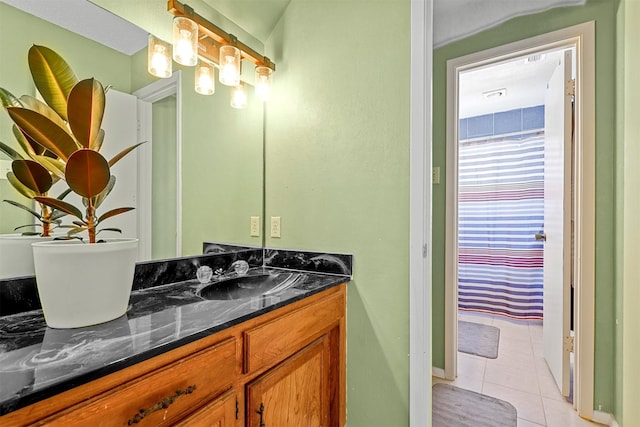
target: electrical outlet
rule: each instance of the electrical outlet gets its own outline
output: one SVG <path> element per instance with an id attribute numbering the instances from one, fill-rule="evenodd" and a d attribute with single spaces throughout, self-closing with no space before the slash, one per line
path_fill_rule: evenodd
<path id="1" fill-rule="evenodd" d="M 7 179 L 7 173 L 11 171 L 12 170 L 11 166 L 12 162 L 11 160 L 0 160 L 0 179 Z"/>
<path id="2" fill-rule="evenodd" d="M 260 236 L 260 226 L 259 221 L 260 217 L 258 216 L 251 216 L 250 219 L 250 236 L 255 237 L 256 237 Z"/>
<path id="3" fill-rule="evenodd" d="M 432 183 L 435 184 L 440 184 L 440 167 L 434 167 L 432 170 Z"/>
<path id="4" fill-rule="evenodd" d="M 271 237 L 278 238 L 282 237 L 281 236 L 281 219 L 278 215 L 278 217 L 271 217 Z"/>

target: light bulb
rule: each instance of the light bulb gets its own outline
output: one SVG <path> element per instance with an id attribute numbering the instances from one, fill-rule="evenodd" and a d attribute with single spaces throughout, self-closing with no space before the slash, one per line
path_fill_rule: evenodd
<path id="1" fill-rule="evenodd" d="M 272 69 L 268 67 L 262 66 L 258 66 L 255 70 L 255 91 L 259 98 L 266 102 L 268 100 L 269 96 L 272 77 Z"/>
<path id="2" fill-rule="evenodd" d="M 220 48 L 220 54 L 219 56 L 220 60 L 219 65 L 220 69 L 219 78 L 220 83 L 230 86 L 237 86 L 240 82 L 240 51 L 235 46 L 225 45 Z"/>
<path id="3" fill-rule="evenodd" d="M 214 66 L 204 61 L 200 61 L 197 66 L 195 74 L 195 92 L 205 95 L 210 95 L 215 92 L 214 73 Z"/>
<path id="4" fill-rule="evenodd" d="M 243 85 L 241 84 L 232 89 L 231 98 L 231 107 L 238 109 L 241 109 L 247 106 L 247 95 Z"/>
<path id="5" fill-rule="evenodd" d="M 149 36 L 148 49 L 148 72 L 156 77 L 167 78 L 172 75 L 172 67 L 170 45 L 150 34 Z"/>
<path id="6" fill-rule="evenodd" d="M 184 17 L 176 17 L 173 21 L 173 59 L 178 63 L 187 66 L 193 66 L 197 64 L 198 38 L 198 25 L 193 21 Z"/>

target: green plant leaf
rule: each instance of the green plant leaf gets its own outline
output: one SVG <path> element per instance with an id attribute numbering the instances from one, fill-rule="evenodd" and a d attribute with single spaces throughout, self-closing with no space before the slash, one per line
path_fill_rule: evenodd
<path id="1" fill-rule="evenodd" d="M 90 148 L 93 141 L 97 138 L 103 118 L 105 105 L 105 98 L 104 89 L 100 82 L 94 78 L 90 78 L 79 82 L 75 85 L 69 95 L 67 108 L 68 114 L 68 123 L 75 137 L 82 147 L 86 148 Z"/>
<path id="2" fill-rule="evenodd" d="M 100 193 L 92 198 L 92 204 L 96 210 L 98 209 L 106 198 L 110 193 L 115 186 L 116 178 L 114 175 L 111 175 L 109 182 L 104 190 Z M 88 200 L 83 199 L 83 204 L 88 207 Z"/>
<path id="3" fill-rule="evenodd" d="M 72 153 L 76 151 L 78 147 L 74 139 L 62 128 L 45 116 L 37 112 L 25 108 L 15 107 L 8 107 L 7 110 L 12 119 L 20 129 L 21 129 L 38 144 L 54 153 L 63 160 L 67 160 Z"/>
<path id="4" fill-rule="evenodd" d="M 81 211 L 77 208 L 71 204 L 51 197 L 37 196 L 33 198 L 38 202 L 46 205 L 55 209 L 59 210 L 83 220 L 83 216 Z"/>
<path id="5" fill-rule="evenodd" d="M 65 179 L 65 170 L 66 164 L 60 160 L 52 158 L 47 156 L 40 155 L 36 155 L 32 157 L 56 177 L 60 179 Z"/>
<path id="6" fill-rule="evenodd" d="M 109 162 L 109 166 L 111 167 L 115 164 L 122 158 L 128 154 L 130 152 L 145 142 L 140 142 L 123 150 L 119 153 L 114 156 Z"/>
<path id="7" fill-rule="evenodd" d="M 12 131 L 17 141 L 22 149 L 31 157 L 38 154 L 42 154 L 45 150 L 44 148 L 31 139 L 20 129 L 14 124 L 12 127 Z"/>
<path id="8" fill-rule="evenodd" d="M 99 153 L 89 149 L 81 149 L 77 151 L 68 159 L 65 172 L 66 182 L 73 191 L 83 197 L 90 198 L 97 195 L 107 187 L 110 179 L 110 170 L 107 160 Z"/>
<path id="9" fill-rule="evenodd" d="M 100 129 L 96 137 L 92 142 L 90 148 L 94 150 L 95 151 L 100 151 L 101 148 L 104 141 L 105 135 L 105 131 L 102 129 Z"/>
<path id="10" fill-rule="evenodd" d="M 45 194 L 51 187 L 53 183 L 51 175 L 47 169 L 38 162 L 31 160 L 14 160 L 12 163 L 12 170 L 19 181 L 28 188 L 40 195 Z"/>
<path id="11" fill-rule="evenodd" d="M 14 231 L 18 231 L 19 229 L 31 227 L 41 227 L 41 224 L 26 224 L 14 228 Z M 33 231 L 34 232 L 28 232 L 22 234 L 24 235 L 36 235 L 40 234 L 40 233 Z"/>
<path id="12" fill-rule="evenodd" d="M 54 210 L 51 216 L 50 221 L 50 222 L 54 223 L 61 224 L 61 220 L 60 222 L 59 219 L 62 218 L 67 215 L 67 214 L 68 213 L 57 210 Z"/>
<path id="13" fill-rule="evenodd" d="M 43 102 L 31 96 L 27 95 L 22 95 L 20 99 L 25 107 L 37 112 L 45 116 L 69 133 L 71 132 L 68 129 L 67 124 L 50 106 Z"/>
<path id="14" fill-rule="evenodd" d="M 97 223 L 99 223 L 111 217 L 130 211 L 136 209 L 132 207 L 126 207 L 124 208 L 116 208 L 108 211 L 101 215 L 98 219 Z"/>
<path id="15" fill-rule="evenodd" d="M 42 221 L 42 217 L 41 214 L 40 214 L 29 207 L 20 203 L 10 200 L 6 200 L 5 198 L 4 202 L 5 202 L 28 212 L 38 219 Z"/>
<path id="16" fill-rule="evenodd" d="M 24 158 L 21 154 L 6 144 L 0 141 L 0 151 L 4 153 L 12 160 L 23 160 Z"/>
<path id="17" fill-rule="evenodd" d="M 35 84 L 38 90 L 47 104 L 53 108 L 62 119 L 67 120 L 67 99 L 73 87 L 79 80 L 71 68 L 61 56 L 54 51 L 46 47 L 34 45 L 29 50 L 28 57 L 29 67 Z"/>
<path id="18" fill-rule="evenodd" d="M 5 89 L 0 87 L 0 102 L 3 106 L 4 107 L 14 106 L 23 107 L 23 106 L 20 100 L 12 94 L 12 93 Z"/>
<path id="19" fill-rule="evenodd" d="M 58 195 L 57 199 L 62 200 L 69 194 L 73 191 L 69 188 L 68 188 L 62 192 Z"/>
<path id="20" fill-rule="evenodd" d="M 27 198 L 32 199 L 39 194 L 33 191 L 27 187 L 18 180 L 12 171 L 7 173 L 7 179 L 16 190 L 22 195 Z"/>
<path id="21" fill-rule="evenodd" d="M 122 232 L 122 230 L 118 228 L 103 228 L 98 231 L 97 231 L 96 235 L 101 233 L 103 231 L 109 231 L 116 232 L 121 234 Z"/>

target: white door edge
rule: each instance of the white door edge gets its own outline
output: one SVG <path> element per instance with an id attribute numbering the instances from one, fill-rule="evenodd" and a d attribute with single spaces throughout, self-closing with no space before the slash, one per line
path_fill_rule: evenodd
<path id="1" fill-rule="evenodd" d="M 463 71 L 538 52 L 575 47 L 576 57 L 576 150 L 575 156 L 576 204 L 575 233 L 575 259 L 580 260 L 574 271 L 575 281 L 581 285 L 575 289 L 576 327 L 575 348 L 574 405 L 581 417 L 592 419 L 594 410 L 594 363 L 595 237 L 595 22 L 593 21 L 449 60 L 447 64 L 447 87 L 446 172 L 445 283 L 445 378 L 452 379 L 457 375 L 457 240 L 457 181 L 458 99 L 458 76 Z"/>

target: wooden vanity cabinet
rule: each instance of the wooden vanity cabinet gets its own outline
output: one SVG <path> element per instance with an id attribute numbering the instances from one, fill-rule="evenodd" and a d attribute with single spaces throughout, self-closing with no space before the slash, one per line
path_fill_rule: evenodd
<path id="1" fill-rule="evenodd" d="M 346 423 L 346 356 L 345 336 L 346 284 L 342 284 L 155 357 L 112 374 L 0 417 L 0 426 L 42 425 L 51 426 L 145 426 L 288 427 L 318 426 L 341 427 Z"/>

